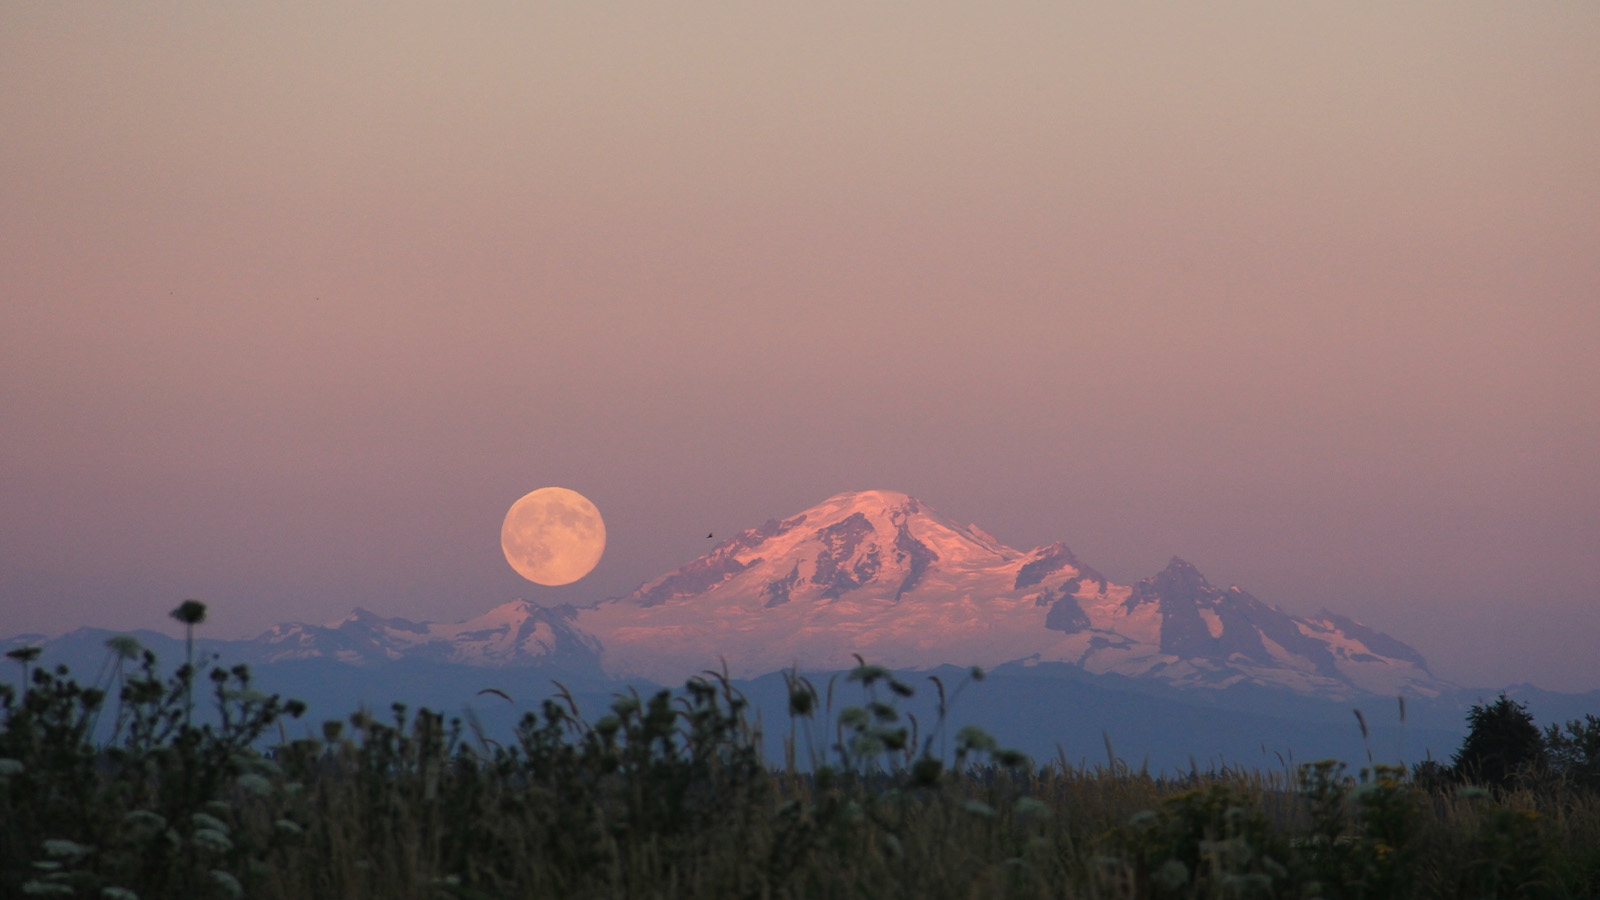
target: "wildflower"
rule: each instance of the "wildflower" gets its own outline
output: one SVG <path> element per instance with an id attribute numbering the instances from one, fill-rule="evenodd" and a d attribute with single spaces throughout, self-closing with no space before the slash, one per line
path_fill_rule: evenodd
<path id="1" fill-rule="evenodd" d="M 993 818 L 995 815 L 995 810 L 989 805 L 977 800 L 969 800 L 964 805 L 964 809 L 968 812 L 972 814 L 987 818 Z"/>
<path id="2" fill-rule="evenodd" d="M 1000 749 L 994 753 L 994 759 L 997 764 L 1009 768 L 1019 768 L 1028 766 L 1030 762 L 1028 755 L 1013 749 Z"/>
<path id="3" fill-rule="evenodd" d="M 112 886 L 102 888 L 101 895 L 106 900 L 138 900 L 138 894 L 131 890 L 126 888 Z"/>
<path id="4" fill-rule="evenodd" d="M 920 786 L 929 786 L 935 784 L 939 779 L 943 770 L 943 764 L 941 760 L 931 756 L 923 756 L 914 763 L 911 770 L 913 784 Z"/>
<path id="5" fill-rule="evenodd" d="M 152 811 L 141 809 L 128 812 L 124 817 L 123 822 L 131 827 L 139 829 L 148 829 L 152 831 L 164 829 L 167 823 L 164 817 Z"/>
<path id="6" fill-rule="evenodd" d="M 143 648 L 136 639 L 128 635 L 116 635 L 106 640 L 105 645 L 118 659 L 128 660 L 135 659 Z M 106 890 L 123 890 L 109 888 Z"/>
<path id="7" fill-rule="evenodd" d="M 238 701 L 248 704 L 252 703 L 261 704 L 271 699 L 270 695 L 253 688 L 245 688 L 243 689 L 225 691 L 224 695 L 226 699 Z"/>
<path id="8" fill-rule="evenodd" d="M 206 614 L 206 605 L 199 600 L 189 599 L 184 601 L 169 614 L 171 618 L 190 626 L 204 622 Z"/>
<path id="9" fill-rule="evenodd" d="M 802 688 L 795 688 L 790 691 L 789 704 L 789 711 L 791 716 L 809 717 L 814 710 L 815 694 Z"/>
<path id="10" fill-rule="evenodd" d="M 274 760 L 258 755 L 245 753 L 235 755 L 234 760 L 242 769 L 271 777 L 281 775 L 283 770 Z"/>
<path id="11" fill-rule="evenodd" d="M 861 707 L 849 706 L 841 710 L 838 716 L 838 723 L 842 728 L 855 729 L 863 729 L 869 725 L 869 716 L 867 710 Z"/>
<path id="12" fill-rule="evenodd" d="M 211 829 L 200 829 L 195 832 L 191 839 L 195 846 L 208 851 L 219 853 L 224 853 L 232 849 L 232 842 L 225 833 Z"/>
<path id="13" fill-rule="evenodd" d="M 228 826 L 220 820 L 206 813 L 196 813 L 191 816 L 191 821 L 197 829 L 218 831 L 226 835 L 229 830 Z"/>
<path id="14" fill-rule="evenodd" d="M 92 848 L 70 840 L 60 839 L 48 839 L 43 842 L 44 851 L 47 855 L 58 859 L 75 860 L 89 853 Z"/>
<path id="15" fill-rule="evenodd" d="M 30 663 L 38 658 L 42 652 L 41 648 L 34 646 L 24 646 L 6 652 L 4 656 L 24 664 Z"/>
<path id="16" fill-rule="evenodd" d="M 8 758 L 0 758 L 0 777 L 7 777 L 22 774 L 25 770 L 25 766 L 19 760 Z"/>
<path id="17" fill-rule="evenodd" d="M 212 870 L 210 874 L 212 879 L 226 896 L 233 898 L 241 898 L 243 893 L 242 887 L 236 878 L 230 873 L 220 870 Z"/>
<path id="18" fill-rule="evenodd" d="M 1270 889 L 1272 881 L 1269 876 L 1261 873 L 1248 873 L 1226 875 L 1222 880 L 1222 886 L 1226 889 L 1242 893 L 1246 893 L 1258 890 L 1264 891 Z"/>
<path id="19" fill-rule="evenodd" d="M 248 793 L 258 796 L 268 796 L 272 791 L 272 785 L 270 781 L 261 775 L 253 773 L 249 773 L 238 777 L 237 782 L 239 787 Z"/>
<path id="20" fill-rule="evenodd" d="M 868 686 L 872 685 L 875 681 L 891 677 L 889 670 L 879 665 L 872 665 L 863 663 L 854 669 L 847 675 L 847 679 L 853 681 L 859 681 Z"/>
<path id="21" fill-rule="evenodd" d="M 1184 886 L 1189 881 L 1189 870 L 1185 863 L 1177 859 L 1168 859 L 1152 873 L 1151 879 L 1153 883 L 1168 891 L 1176 892 Z"/>
<path id="22" fill-rule="evenodd" d="M 958 748 L 962 750 L 969 749 L 991 752 L 999 748 L 997 741 L 984 730 L 976 726 L 967 725 L 961 728 L 957 733 L 956 740 Z"/>
<path id="23" fill-rule="evenodd" d="M 1053 814 L 1048 805 L 1034 797 L 1020 797 L 1015 804 L 1016 814 L 1022 818 L 1047 818 Z"/>

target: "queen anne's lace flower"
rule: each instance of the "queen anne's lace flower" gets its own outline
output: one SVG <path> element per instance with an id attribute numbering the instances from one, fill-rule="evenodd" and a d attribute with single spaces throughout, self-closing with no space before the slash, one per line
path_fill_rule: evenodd
<path id="1" fill-rule="evenodd" d="M 190 819 L 197 829 L 218 831 L 226 835 L 229 830 L 228 826 L 218 818 L 205 813 L 194 813 Z"/>
<path id="2" fill-rule="evenodd" d="M 88 854 L 92 848 L 70 840 L 62 839 L 48 839 L 43 842 L 43 849 L 48 856 L 58 859 L 75 860 Z"/>
<path id="3" fill-rule="evenodd" d="M 261 775 L 253 773 L 248 773 L 237 778 L 237 785 L 248 793 L 258 796 L 268 796 L 272 791 L 271 781 Z"/>
<path id="4" fill-rule="evenodd" d="M 243 895 L 242 887 L 236 878 L 230 873 L 220 870 L 212 870 L 210 874 L 212 879 L 226 896 L 233 898 L 239 898 Z"/>
<path id="5" fill-rule="evenodd" d="M 195 846 L 212 852 L 223 853 L 232 849 L 232 842 L 225 833 L 211 829 L 202 829 L 195 832 L 191 839 Z"/>

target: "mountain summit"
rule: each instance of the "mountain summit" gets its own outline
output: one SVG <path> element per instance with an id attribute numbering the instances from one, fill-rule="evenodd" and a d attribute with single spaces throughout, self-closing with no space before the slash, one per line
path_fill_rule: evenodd
<path id="1" fill-rule="evenodd" d="M 735 676 L 752 676 L 795 665 L 805 669 L 838 669 L 853 664 L 853 654 L 896 668 L 1065 661 L 1094 673 L 1153 677 L 1179 685 L 1224 687 L 1247 682 L 1339 697 L 1357 692 L 1437 694 L 1442 687 L 1413 648 L 1339 616 L 1295 617 L 1235 587 L 1216 589 L 1193 565 L 1175 558 L 1163 571 L 1132 586 L 1114 585 L 1059 543 L 1024 552 L 1005 546 L 976 526 L 959 526 L 906 494 L 887 491 L 841 493 L 806 511 L 744 531 L 697 559 L 628 594 L 576 612 L 572 625 L 597 639 L 606 671 L 673 682 L 722 658 Z"/>

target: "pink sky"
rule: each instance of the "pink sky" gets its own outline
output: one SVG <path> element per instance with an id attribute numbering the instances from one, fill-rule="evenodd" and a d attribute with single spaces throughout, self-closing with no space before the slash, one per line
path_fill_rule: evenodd
<path id="1" fill-rule="evenodd" d="M 1022 549 L 1057 540 L 1123 583 L 1155 573 L 1173 553 L 1296 613 L 1328 606 L 1414 643 L 1446 679 L 1600 689 L 1600 10 L 1588 4 L 930 4 L 97 5 L 10 2 L 0 14 L 0 633 L 159 626 L 179 598 L 210 602 L 214 635 L 242 637 L 283 619 L 333 620 L 358 604 L 387 615 L 458 620 L 515 597 L 573 603 L 621 593 L 709 548 L 704 539 L 789 514 L 845 489 L 901 489 Z M 564 589 L 526 584 L 500 558 L 499 517 L 524 492 L 551 483 L 583 491 L 607 517 L 608 554 L 591 577 Z"/>

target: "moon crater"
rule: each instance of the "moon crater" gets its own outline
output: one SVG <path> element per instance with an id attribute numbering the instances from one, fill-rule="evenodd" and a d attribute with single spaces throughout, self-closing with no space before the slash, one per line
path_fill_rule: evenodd
<path id="1" fill-rule="evenodd" d="M 606 539 L 604 522 L 596 506 L 584 496 L 574 491 L 558 487 L 546 487 L 534 491 L 517 500 L 507 513 L 502 526 L 502 548 L 509 564 L 526 579 L 542 585 L 557 586 L 575 582 L 591 572 L 603 555 Z"/>

